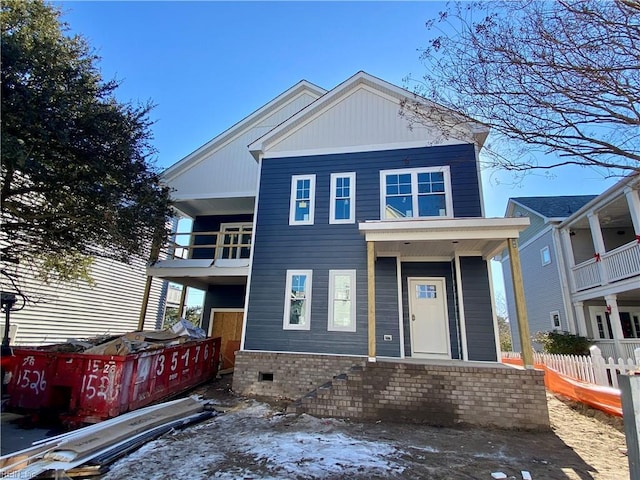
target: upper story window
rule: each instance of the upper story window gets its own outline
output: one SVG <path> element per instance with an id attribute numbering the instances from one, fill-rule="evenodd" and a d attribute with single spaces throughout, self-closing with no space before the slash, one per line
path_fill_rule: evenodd
<path id="1" fill-rule="evenodd" d="M 312 270 L 287 270 L 284 313 L 284 317 L 283 328 L 293 330 L 310 330 L 310 310 L 311 302 Z"/>
<path id="2" fill-rule="evenodd" d="M 314 222 L 315 196 L 315 185 L 316 175 L 292 175 L 289 225 L 312 225 Z"/>
<path id="3" fill-rule="evenodd" d="M 331 179 L 330 183 L 331 193 L 330 213 L 329 224 L 355 223 L 355 172 L 349 173 L 337 173 L 331 174 Z"/>
<path id="4" fill-rule="evenodd" d="M 387 170 L 381 171 L 381 219 L 417 218 L 430 217 L 453 217 L 453 206 L 451 192 L 450 170 L 448 166 L 437 167 L 395 170 Z"/>
<path id="5" fill-rule="evenodd" d="M 240 223 L 232 223 L 230 224 L 222 224 L 220 227 L 221 232 L 218 238 L 216 253 L 216 258 L 221 259 L 248 259 L 250 256 L 250 252 L 252 236 L 252 231 L 253 225 L 250 223 L 246 224 Z"/>
<path id="6" fill-rule="evenodd" d="M 541 258 L 541 262 L 543 266 L 545 266 L 551 264 L 551 258 L 550 249 L 547 245 L 540 250 Z"/>

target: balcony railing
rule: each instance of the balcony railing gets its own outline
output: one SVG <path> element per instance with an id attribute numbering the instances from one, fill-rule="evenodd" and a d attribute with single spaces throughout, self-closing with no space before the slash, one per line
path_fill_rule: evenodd
<path id="1" fill-rule="evenodd" d="M 239 227 L 232 230 L 200 232 L 175 232 L 170 235 L 175 240 L 169 241 L 164 252 L 164 259 L 188 259 L 237 260 L 249 258 L 252 238 L 252 229 Z"/>
<path id="2" fill-rule="evenodd" d="M 594 258 L 581 263 L 572 268 L 573 277 L 577 292 L 605 284 L 640 275 L 640 243 L 635 240 L 603 254 L 602 254 L 598 263 Z"/>
<path id="3" fill-rule="evenodd" d="M 621 351 L 616 353 L 614 342 L 613 340 L 596 340 L 595 345 L 599 347 L 602 353 L 602 355 L 605 359 L 612 358 L 616 361 L 618 358 L 629 359 L 636 359 L 634 351 L 640 347 L 640 339 L 625 339 L 619 341 Z"/>

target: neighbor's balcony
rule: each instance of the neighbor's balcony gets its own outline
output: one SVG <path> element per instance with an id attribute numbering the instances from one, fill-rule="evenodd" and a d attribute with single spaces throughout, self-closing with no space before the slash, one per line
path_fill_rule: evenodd
<path id="1" fill-rule="evenodd" d="M 218 283 L 237 283 L 247 279 L 252 238 L 252 226 L 246 226 L 229 228 L 221 231 L 174 233 L 170 236 L 175 240 L 170 241 L 162 252 L 158 261 L 147 267 L 147 275 L 202 289 L 206 289 L 207 285 Z"/>
<path id="2" fill-rule="evenodd" d="M 581 291 L 640 275 L 640 243 L 636 240 L 600 255 L 600 262 L 595 258 L 588 260 L 577 265 L 572 268 L 572 274 L 576 291 Z"/>
<path id="3" fill-rule="evenodd" d="M 636 359 L 635 354 L 636 349 L 640 348 L 640 339 L 624 339 L 619 341 L 621 351 L 616 354 L 614 342 L 613 340 L 597 340 L 593 343 L 602 351 L 602 355 L 605 359 L 612 358 L 616 361 L 620 358 L 626 361 L 628 359 Z"/>

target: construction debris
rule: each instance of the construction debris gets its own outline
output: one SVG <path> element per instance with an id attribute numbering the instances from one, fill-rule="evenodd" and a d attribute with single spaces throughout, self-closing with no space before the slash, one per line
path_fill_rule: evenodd
<path id="1" fill-rule="evenodd" d="M 191 398 L 187 398 L 144 408 L 107 421 L 39 442 L 32 447 L 0 458 L 0 477 L 32 478 L 50 471 L 58 477 L 60 472 L 69 472 L 81 466 L 85 474 L 93 472 L 97 474 L 103 472 L 105 466 L 136 448 L 174 428 L 206 419 L 214 415 L 212 412 L 204 412 L 204 404 Z"/>

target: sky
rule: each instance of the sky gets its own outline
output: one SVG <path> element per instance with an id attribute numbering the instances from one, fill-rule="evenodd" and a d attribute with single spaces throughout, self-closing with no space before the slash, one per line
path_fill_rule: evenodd
<path id="1" fill-rule="evenodd" d="M 156 105 L 152 112 L 154 145 L 157 150 L 156 166 L 164 170 L 239 121 L 302 79 L 329 90 L 361 70 L 399 86 L 408 86 L 404 80 L 408 76 L 419 78 L 425 69 L 419 58 L 419 50 L 428 44 L 429 34 L 424 24 L 444 9 L 445 3 L 433 1 L 391 2 L 229 2 L 195 1 L 189 2 L 145 1 L 141 2 L 57 1 L 52 3 L 61 8 L 72 33 L 82 34 L 101 58 L 99 65 L 105 80 L 116 79 L 122 82 L 116 93 L 120 101 L 151 102 Z M 509 172 L 483 171 L 483 189 L 486 217 L 504 216 L 508 198 L 520 196 L 599 194 L 615 182 L 597 171 L 576 167 L 564 167 L 543 175 L 530 175 L 516 183 Z M 497 292 L 502 291 L 499 267 L 494 275 Z"/>

